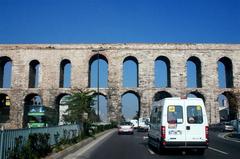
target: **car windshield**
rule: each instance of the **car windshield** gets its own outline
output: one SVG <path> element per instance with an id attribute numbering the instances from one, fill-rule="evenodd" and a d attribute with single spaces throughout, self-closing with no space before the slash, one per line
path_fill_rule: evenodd
<path id="1" fill-rule="evenodd" d="M 45 118 L 45 116 L 28 116 L 29 123 L 42 123 L 46 121 Z"/>
<path id="2" fill-rule="evenodd" d="M 132 123 L 130 122 L 123 122 L 119 125 L 132 125 Z"/>

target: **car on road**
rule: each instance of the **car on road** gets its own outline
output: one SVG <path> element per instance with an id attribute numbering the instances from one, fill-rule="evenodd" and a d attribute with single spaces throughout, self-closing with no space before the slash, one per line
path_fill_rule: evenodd
<path id="1" fill-rule="evenodd" d="M 124 121 L 126 122 L 121 122 L 118 127 L 118 132 L 119 136 L 121 134 L 134 134 L 134 125 L 130 122 Z"/>
<path id="2" fill-rule="evenodd" d="M 138 131 L 148 132 L 150 128 L 149 124 L 150 122 L 150 118 L 148 117 L 144 117 L 146 118 L 139 118 L 139 122 Z"/>
<path id="3" fill-rule="evenodd" d="M 224 122 L 220 127 L 222 132 L 223 131 L 234 131 L 234 126 L 230 124 L 232 123 L 229 122 Z"/>
<path id="4" fill-rule="evenodd" d="M 138 128 L 138 120 L 137 119 L 133 119 L 129 121 L 133 124 L 135 130 L 136 129 Z"/>

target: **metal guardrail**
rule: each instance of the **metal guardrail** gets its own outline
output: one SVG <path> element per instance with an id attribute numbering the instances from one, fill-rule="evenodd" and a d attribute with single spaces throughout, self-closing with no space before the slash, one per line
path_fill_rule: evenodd
<path id="1" fill-rule="evenodd" d="M 22 138 L 23 143 L 27 141 L 29 134 L 36 133 L 46 133 L 50 134 L 49 144 L 51 145 L 55 145 L 58 141 L 56 141 L 56 137 L 57 135 L 59 140 L 60 139 L 67 135 L 67 138 L 71 139 L 72 138 L 81 133 L 82 127 L 82 126 L 76 124 L 74 125 L 65 125 L 53 127 L 36 128 L 24 129 L 3 130 L 0 131 L 0 159 L 6 159 L 10 150 L 12 150 L 15 146 L 15 139 L 19 137 L 23 137 Z"/>

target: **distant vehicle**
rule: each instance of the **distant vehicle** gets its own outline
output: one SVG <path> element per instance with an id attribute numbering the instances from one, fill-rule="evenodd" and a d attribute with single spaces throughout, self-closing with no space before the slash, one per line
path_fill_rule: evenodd
<path id="1" fill-rule="evenodd" d="M 230 122 L 225 122 L 224 125 L 224 130 L 227 131 L 233 131 L 234 129 L 233 125 L 230 124 Z"/>
<path id="2" fill-rule="evenodd" d="M 240 119 L 236 119 L 231 121 L 230 122 L 232 126 L 233 124 L 234 130 L 238 131 L 239 130 L 240 132 Z"/>
<path id="3" fill-rule="evenodd" d="M 134 127 L 132 123 L 130 122 L 121 122 L 118 127 L 118 134 L 127 134 L 125 133 L 130 134 L 134 134 Z"/>
<path id="4" fill-rule="evenodd" d="M 150 127 L 149 125 L 150 123 L 150 118 L 146 117 L 144 118 L 139 118 L 139 122 L 138 131 L 142 131 L 146 132 L 149 131 Z"/>
<path id="5" fill-rule="evenodd" d="M 234 131 L 234 126 L 229 122 L 223 122 L 225 123 L 221 123 L 220 126 L 220 131 Z"/>
<path id="6" fill-rule="evenodd" d="M 29 110 L 27 116 L 28 122 L 27 124 L 28 128 L 46 127 L 50 125 L 53 125 L 54 121 L 54 118 L 56 114 L 53 109 L 50 108 L 43 105 L 32 105 L 28 106 Z"/>
<path id="7" fill-rule="evenodd" d="M 173 148 L 192 149 L 197 150 L 197 154 L 204 154 L 204 150 L 208 148 L 208 130 L 209 130 L 206 112 L 204 104 L 202 98 L 188 98 L 184 99 L 173 97 L 175 98 L 166 98 L 154 103 L 150 119 L 150 124 L 149 137 L 148 144 L 157 148 L 160 152 L 166 148 Z"/>
<path id="8" fill-rule="evenodd" d="M 129 121 L 133 124 L 135 130 L 136 129 L 138 128 L 138 120 L 137 119 L 133 119 Z"/>

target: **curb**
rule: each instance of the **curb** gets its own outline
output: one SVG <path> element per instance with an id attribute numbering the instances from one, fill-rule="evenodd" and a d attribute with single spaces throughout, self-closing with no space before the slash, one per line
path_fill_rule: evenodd
<path id="1" fill-rule="evenodd" d="M 222 138 L 226 140 L 235 142 L 240 143 L 240 140 L 238 140 L 228 137 L 229 134 L 231 134 L 231 132 L 227 133 L 220 133 L 219 132 L 218 137 Z"/>
<path id="2" fill-rule="evenodd" d="M 111 130 L 107 130 L 103 132 L 97 134 L 93 137 L 90 137 L 81 141 L 80 142 L 65 149 L 61 151 L 56 153 L 52 153 L 51 155 L 45 157 L 44 159 L 58 159 L 63 158 L 71 153 L 72 153 L 83 147 L 91 142 L 97 138 L 98 138 L 111 131 L 113 131 L 116 129 L 109 129 Z"/>

